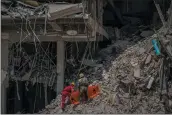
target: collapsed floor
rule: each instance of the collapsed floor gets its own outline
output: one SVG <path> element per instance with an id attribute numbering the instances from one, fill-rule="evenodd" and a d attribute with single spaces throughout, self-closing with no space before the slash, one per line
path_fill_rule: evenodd
<path id="1" fill-rule="evenodd" d="M 92 79 L 90 83 L 97 84 L 101 85 L 101 94 L 97 97 L 95 99 L 91 100 L 85 104 L 81 104 L 77 106 L 68 105 L 63 113 L 60 107 L 61 95 L 57 96 L 57 98 L 51 102 L 52 103 L 43 110 L 38 113 L 44 114 L 69 113 L 91 114 L 112 113 L 134 113 L 136 114 L 145 113 L 143 114 L 150 113 L 158 114 L 163 113 L 171 113 L 172 103 L 172 85 L 169 85 L 168 95 L 169 97 L 168 106 L 163 103 L 160 99 L 160 85 L 159 83 L 160 79 L 159 74 L 159 70 L 161 63 L 161 59 L 155 55 L 154 51 L 150 49 L 152 48 L 151 40 L 157 38 L 159 34 L 157 33 L 150 37 L 146 38 L 133 46 L 125 44 L 119 47 L 125 49 L 125 45 L 128 48 L 123 52 L 116 58 L 116 56 L 112 55 L 113 53 L 106 58 L 105 65 L 101 68 L 96 68 L 98 67 L 93 68 L 94 72 L 90 73 L 89 79 Z M 107 69 L 106 63 L 109 67 Z M 101 75 L 101 70 L 103 72 Z M 168 83 L 171 84 L 171 82 Z"/>
<path id="2" fill-rule="evenodd" d="M 81 56 L 84 52 L 84 50 L 80 52 L 81 54 L 74 55 L 77 53 L 76 48 L 72 51 L 73 48 L 71 47 L 73 43 L 69 43 L 66 47 L 70 47 L 66 52 L 70 52 L 66 57 L 66 62 L 65 79 L 64 84 L 65 86 L 73 80 L 77 82 L 77 74 L 82 71 L 88 78 L 91 83 L 96 83 L 101 85 L 102 90 L 101 95 L 85 104 L 82 104 L 75 107 L 68 105 L 64 113 L 170 113 L 170 108 L 172 104 L 172 88 L 169 81 L 169 105 L 164 105 L 160 100 L 159 89 L 160 91 L 160 79 L 158 71 L 161 61 L 160 57 L 157 57 L 151 49 L 151 39 L 159 35 L 152 30 L 156 24 L 149 26 L 150 22 L 149 23 L 152 14 L 140 17 L 129 14 L 118 14 L 120 12 L 114 13 L 120 9 L 111 10 L 113 9 L 109 4 L 103 9 L 105 10 L 104 17 L 104 25 L 109 35 L 110 41 L 103 41 L 101 45 L 100 41 L 98 44 L 102 49 L 95 57 L 88 51 L 83 61 Z M 34 68 L 31 62 L 27 65 L 32 67 L 28 69 L 26 66 L 20 69 L 24 70 L 17 72 L 22 76 L 26 76 L 20 74 L 26 74 L 27 79 L 31 78 L 31 82 L 33 86 L 28 90 L 31 92 L 31 96 L 28 98 L 28 94 L 23 94 L 23 92 L 27 92 L 29 86 L 27 82 L 22 84 L 16 82 L 16 84 L 11 86 L 12 94 L 8 100 L 15 100 L 16 105 L 14 105 L 9 101 L 8 102 L 12 109 L 9 113 L 14 113 L 21 110 L 22 109 L 22 105 L 26 105 L 26 99 L 29 107 L 25 107 L 24 113 L 33 113 L 38 111 L 44 107 L 54 96 L 51 97 L 52 93 L 47 93 L 48 88 L 43 88 L 44 86 L 40 85 L 40 89 L 37 90 L 36 82 L 35 81 L 38 76 L 35 73 L 32 78 L 31 72 L 25 71 L 32 68 L 40 73 L 39 77 L 49 78 L 49 82 L 51 89 L 56 90 L 56 89 L 52 87 L 52 81 L 56 81 L 56 76 L 50 74 L 56 73 L 55 57 L 56 51 L 53 55 L 48 50 L 42 51 L 43 44 L 38 44 L 38 46 L 36 45 L 39 51 L 37 53 L 33 53 L 32 56 L 22 54 L 26 62 L 29 57 L 31 61 L 34 61 L 34 57 L 38 57 Z M 55 100 L 43 110 L 39 113 L 62 113 L 60 106 L 59 107 L 61 98 L 59 94 Z M 115 19 L 112 19 L 105 15 L 109 10 L 113 12 Z M 78 43 L 85 48 L 87 43 Z M 146 24 L 144 20 L 148 21 L 148 26 L 142 26 Z M 154 33 L 156 33 L 150 38 L 144 38 L 151 35 Z M 107 44 L 112 44 L 106 48 L 104 48 Z M 13 88 L 18 86 L 19 84 L 19 89 L 16 88 L 15 91 Z M 48 99 L 45 98 L 44 91 L 47 95 Z M 52 45 L 52 49 L 55 49 L 57 47 Z M 46 71 L 47 75 L 41 75 Z M 46 55 L 48 51 L 48 56 L 44 56 L 44 52 Z M 53 64 L 49 62 L 52 62 L 49 60 L 53 60 Z M 12 110 L 17 106 L 15 111 Z M 122 15 L 123 19 L 120 19 L 121 15 Z M 144 18 L 149 16 L 149 19 Z M 30 53 L 31 48 L 28 48 Z M 32 94 L 32 89 L 35 91 Z M 49 45 L 45 47 L 48 49 Z M 171 33 L 169 33 L 169 34 L 171 38 Z M 15 97 L 11 96 L 15 94 Z M 21 100 L 17 99 L 21 97 Z M 34 43 L 32 47 L 34 48 Z M 24 86 L 26 88 L 21 88 Z M 14 54 L 17 52 L 13 52 Z M 12 59 L 15 57 L 11 57 Z M 45 68 L 41 68 L 45 66 Z M 14 94 L 13 89 L 15 92 Z"/>

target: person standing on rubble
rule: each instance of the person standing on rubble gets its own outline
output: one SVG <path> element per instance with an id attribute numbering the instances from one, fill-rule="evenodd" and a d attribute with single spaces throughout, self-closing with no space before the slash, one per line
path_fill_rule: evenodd
<path id="1" fill-rule="evenodd" d="M 88 100 L 88 96 L 87 92 L 88 86 L 89 85 L 88 80 L 84 75 L 82 72 L 79 76 L 80 78 L 78 81 L 79 88 L 80 96 L 80 101 L 83 102 L 87 101 Z"/>
<path id="2" fill-rule="evenodd" d="M 66 99 L 70 99 L 70 96 L 71 94 L 74 90 L 75 83 L 73 81 L 70 85 L 65 87 L 61 93 L 62 97 L 61 102 L 61 108 L 64 112 L 65 104 Z"/>

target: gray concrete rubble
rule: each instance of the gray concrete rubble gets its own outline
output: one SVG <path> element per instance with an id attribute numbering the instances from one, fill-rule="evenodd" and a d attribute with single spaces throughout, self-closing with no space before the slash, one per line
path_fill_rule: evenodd
<path id="1" fill-rule="evenodd" d="M 58 114 L 62 113 L 75 114 L 75 113 L 79 114 L 100 114 L 104 113 L 108 114 L 115 113 L 121 114 L 119 113 L 141 114 L 139 113 L 148 114 L 148 113 L 161 114 L 166 113 L 166 108 L 160 100 L 159 91 L 159 77 L 157 76 L 159 71 L 160 62 L 152 49 L 150 52 L 151 46 L 152 48 L 151 41 L 157 35 L 154 35 L 142 41 L 140 41 L 136 44 L 130 47 L 130 46 L 124 51 L 116 58 L 112 56 L 111 60 L 106 60 L 106 62 L 110 61 L 111 65 L 110 63 L 108 70 L 105 69 L 105 66 L 102 67 L 102 79 L 95 80 L 96 83 L 100 84 L 101 88 L 101 94 L 94 99 L 89 101 L 85 104 L 81 104 L 75 107 L 72 105 L 67 105 L 64 112 L 61 111 L 60 106 L 60 102 L 61 98 L 60 95 L 49 105 L 43 110 L 38 113 L 45 114 Z M 169 85 L 169 108 L 171 107 L 172 87 Z M 96 76 L 91 76 L 89 77 L 93 78 Z M 124 45 L 120 46 L 124 48 Z"/>
<path id="2" fill-rule="evenodd" d="M 154 32 L 149 30 L 150 31 L 142 31 L 142 33 L 140 34 L 142 37 L 146 37 L 150 36 L 154 34 Z"/>
<path id="3" fill-rule="evenodd" d="M 107 114 L 116 113 L 120 114 L 125 113 L 129 114 L 150 113 L 158 114 L 162 113 L 172 113 L 172 35 L 172 2 L 169 1 L 139 0 L 124 1 L 118 0 L 31 0 L 1 0 L 2 6 L 1 10 L 2 16 L 2 48 L 2 65 L 1 69 L 2 81 L 2 113 L 26 113 L 59 114 L 63 113 L 74 114 Z M 100 94 L 86 103 L 75 106 L 71 104 L 67 105 L 64 112 L 60 109 L 61 97 L 61 93 L 65 87 L 74 82 L 76 91 L 79 84 L 78 79 L 82 72 L 88 78 L 89 84 L 100 86 Z"/>

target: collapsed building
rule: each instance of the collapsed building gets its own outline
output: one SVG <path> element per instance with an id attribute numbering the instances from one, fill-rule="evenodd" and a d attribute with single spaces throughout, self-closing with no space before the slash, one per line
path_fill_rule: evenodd
<path id="1" fill-rule="evenodd" d="M 127 104 L 124 99 L 122 103 L 116 98 L 121 98 L 120 95 L 125 98 L 130 98 L 128 95 L 142 96 L 140 92 L 144 90 L 145 85 L 152 77 L 156 76 L 160 61 L 156 64 L 154 61 L 149 65 L 151 59 L 148 59 L 153 55 L 144 56 L 148 41 L 143 45 L 144 42 L 140 42 L 144 48 L 133 47 L 136 49 L 132 51 L 125 50 L 123 57 L 133 55 L 132 52 L 140 58 L 131 57 L 126 59 L 119 59 L 118 55 L 130 46 L 132 46 L 152 35 L 164 25 L 165 20 L 169 19 L 171 13 L 170 0 L 159 0 L 155 1 L 149 0 L 94 0 L 54 0 L 50 1 L 42 0 L 20 0 L 16 1 L 12 0 L 3 0 L 1 9 L 2 17 L 2 29 L 1 33 L 2 43 L 1 50 L 2 54 L 1 81 L 2 81 L 1 88 L 2 93 L 1 100 L 2 113 L 35 113 L 46 107 L 41 113 L 60 113 L 59 105 L 60 97 L 59 95 L 65 85 L 67 85 L 72 81 L 77 82 L 77 77 L 80 72 L 82 72 L 87 75 L 91 83 L 95 81 L 103 86 L 105 86 L 109 83 L 108 87 L 102 88 L 103 96 L 98 97 L 97 102 L 98 103 L 104 98 L 105 100 L 100 103 L 103 107 L 102 111 L 98 111 L 95 107 L 100 107 L 96 105 L 88 104 L 82 112 L 84 106 L 78 107 L 76 111 L 71 110 L 71 106 L 66 107 L 70 110 L 65 113 L 140 113 L 147 113 L 139 105 L 137 106 L 141 108 L 136 112 L 134 111 L 135 107 L 131 103 L 137 103 L 132 96 L 130 100 L 130 109 L 123 107 L 120 103 Z M 131 68 L 128 64 L 127 60 L 131 58 L 136 59 L 134 61 L 139 61 L 144 57 L 147 61 L 143 60 L 147 65 L 144 71 L 148 72 L 152 67 L 151 76 L 145 79 L 145 83 L 138 85 L 136 84 L 144 81 L 142 77 L 149 76 L 146 74 L 139 75 L 138 68 L 135 68 L 136 72 L 134 75 L 137 78 L 131 78 L 132 74 L 131 70 L 127 70 L 126 67 Z M 127 90 L 126 85 L 131 85 L 132 89 L 138 89 L 131 93 L 119 91 L 123 94 L 111 95 L 116 92 L 112 88 L 123 85 L 121 89 Z M 157 94 L 153 92 L 153 96 L 148 96 L 154 101 L 158 98 Z M 160 114 L 163 110 L 162 105 L 158 105 L 158 101 L 154 107 L 160 108 Z M 113 110 L 114 103 L 117 103 L 117 105 L 121 111 Z M 111 75 L 113 70 L 119 70 L 118 75 Z M 104 101 L 111 104 L 110 105 L 103 105 Z M 157 113 L 157 111 L 153 109 L 150 113 Z M 95 110 L 91 110 L 88 106 L 92 106 Z M 141 54 L 135 54 L 138 49 Z M 168 37 L 171 38 L 170 33 L 168 30 Z M 116 65 L 124 65 L 121 67 L 116 67 Z M 111 63 L 117 58 L 117 62 Z M 110 95 L 107 99 L 105 95 Z M 132 63 L 139 63 L 141 62 L 130 62 Z M 115 64 L 119 61 L 122 63 Z M 164 16 L 158 15 L 160 14 L 164 14 Z M 125 73 L 121 72 L 123 71 L 128 71 Z M 116 102 L 113 100 L 117 100 L 120 102 Z M 56 101 L 51 100 L 56 98 Z"/>

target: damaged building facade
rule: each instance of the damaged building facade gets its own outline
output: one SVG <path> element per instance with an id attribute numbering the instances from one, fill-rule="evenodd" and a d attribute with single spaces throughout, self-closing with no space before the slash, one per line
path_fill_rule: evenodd
<path id="1" fill-rule="evenodd" d="M 138 41 L 145 37 L 152 35 L 154 31 L 146 31 L 156 27 L 159 29 L 161 20 L 159 16 L 153 0 L 81 0 L 52 0 L 50 3 L 45 0 L 20 0 L 16 1 L 10 0 L 1 0 L 2 5 L 1 10 L 2 15 L 1 24 L 1 56 L 2 54 L 1 63 L 2 63 L 1 70 L 1 89 L 2 93 L 1 100 L 1 113 L 15 113 L 19 112 L 28 113 L 34 113 L 44 108 L 61 92 L 65 85 L 66 85 L 72 81 L 77 81 L 77 77 L 80 72 L 84 72 L 88 65 L 90 67 L 96 66 L 97 67 L 102 67 L 102 64 L 93 63 L 91 60 L 99 55 L 103 55 L 102 52 L 109 53 L 100 49 L 107 47 L 112 43 L 119 43 L 116 41 L 127 39 L 132 37 L 131 41 Z M 166 13 L 169 7 L 169 0 L 157 0 L 164 14 Z M 110 47 L 113 53 L 117 52 L 117 48 Z M 133 35 L 140 35 L 141 37 L 134 38 Z M 124 37 L 124 35 L 129 37 Z"/>
<path id="2" fill-rule="evenodd" d="M 30 84 L 33 84 L 33 89 L 37 92 L 36 84 L 43 84 L 39 90 L 40 95 L 44 95 L 45 101 L 43 105 L 47 105 L 48 103 L 47 96 L 49 96 L 47 90 L 52 89 L 58 94 L 60 93 L 64 86 L 65 64 L 66 61 L 69 56 L 75 54 L 76 50 L 73 48 L 75 44 L 81 52 L 85 50 L 81 48 L 80 42 L 89 42 L 91 46 L 96 48 L 96 41 L 102 41 L 103 35 L 108 39 L 108 35 L 102 26 L 102 12 L 97 12 L 103 9 L 103 3 L 101 0 L 92 2 L 91 0 L 77 3 L 59 2 L 58 1 L 51 3 L 45 3 L 33 1 L 8 1 L 4 0 L 6 1 L 2 1 L 2 44 L 2 55 L 3 53 L 2 61 L 5 64 L 2 64 L 3 78 L 2 80 L 4 85 L 3 91 L 4 91 L 2 98 L 3 102 L 2 103 L 3 106 L 2 113 L 6 113 L 7 108 L 7 104 L 12 103 L 15 108 L 11 111 L 18 112 L 22 107 L 22 101 L 26 99 L 22 97 L 26 94 L 22 94 L 22 92 L 29 92 L 29 93 L 25 95 L 33 95 L 29 90 Z M 29 113 L 36 108 L 30 107 Z M 10 98 L 16 98 L 7 102 Z M 32 104 L 35 101 L 29 100 Z M 22 90 L 23 84 L 25 88 Z M 32 98 L 31 96 L 26 98 Z M 74 49 L 75 51 L 70 51 Z M 43 94 L 41 93 L 46 92 Z"/>

